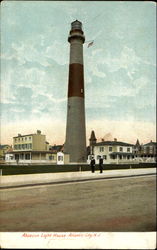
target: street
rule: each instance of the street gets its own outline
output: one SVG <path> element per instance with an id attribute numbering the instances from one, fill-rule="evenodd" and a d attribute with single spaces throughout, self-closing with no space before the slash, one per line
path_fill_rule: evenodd
<path id="1" fill-rule="evenodd" d="M 1 201 L 0 214 L 1 232 L 19 232 L 28 231 L 35 232 L 39 231 L 56 232 L 112 232 L 127 232 L 135 231 L 139 232 L 152 231 L 156 231 L 156 192 L 156 181 L 155 176 L 143 176 L 139 177 L 107 180 L 94 180 L 90 182 L 60 184 L 36 187 L 32 187 L 3 190 L 0 191 Z"/>

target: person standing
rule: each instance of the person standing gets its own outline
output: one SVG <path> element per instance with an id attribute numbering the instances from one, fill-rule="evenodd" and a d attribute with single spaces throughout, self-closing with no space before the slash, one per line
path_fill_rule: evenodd
<path id="1" fill-rule="evenodd" d="M 99 165 L 100 173 L 103 173 L 103 158 L 101 156 L 99 159 Z"/>
<path id="2" fill-rule="evenodd" d="M 90 163 L 90 164 L 92 172 L 93 174 L 95 171 L 95 160 L 93 156 Z"/>

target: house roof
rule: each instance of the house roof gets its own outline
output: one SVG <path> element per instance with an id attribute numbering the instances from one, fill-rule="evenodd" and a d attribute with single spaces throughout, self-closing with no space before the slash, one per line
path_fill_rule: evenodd
<path id="1" fill-rule="evenodd" d="M 94 145 L 97 146 L 106 146 L 104 145 L 109 146 L 135 146 L 133 144 L 125 143 L 126 142 L 114 141 L 101 141 L 103 142 L 99 142 Z"/>
<path id="2" fill-rule="evenodd" d="M 130 156 L 135 155 L 133 153 L 125 152 L 113 152 L 109 154 L 112 155 L 123 155 Z"/>
<path id="3" fill-rule="evenodd" d="M 12 137 L 15 138 L 27 136 L 31 136 L 35 134 L 27 134 L 25 135 L 19 135 Z"/>
<path id="4" fill-rule="evenodd" d="M 64 145 L 53 145 L 55 146 L 50 146 L 50 151 L 54 152 L 58 152 L 62 150 Z"/>
<path id="5" fill-rule="evenodd" d="M 33 133 L 29 134 L 25 134 L 25 135 L 20 134 L 16 136 L 12 137 L 15 138 L 16 138 L 28 136 L 38 135 L 39 134 L 38 133 Z M 39 135 L 41 135 L 43 136 L 43 134 L 40 134 Z"/>
<path id="6" fill-rule="evenodd" d="M 49 154 L 47 153 L 52 154 L 55 152 L 47 151 L 40 151 L 30 150 L 24 151 L 26 150 L 23 150 L 19 151 L 12 151 L 11 153 L 15 154 L 18 153 L 16 154 L 23 153 L 42 153 Z M 8 153 L 9 153 L 9 152 L 8 151 Z"/>
<path id="7" fill-rule="evenodd" d="M 135 146 L 138 146 L 136 147 L 140 146 L 139 140 L 137 139 Z"/>
<path id="8" fill-rule="evenodd" d="M 5 147 L 9 147 L 9 145 L 7 144 L 3 144 L 5 145 L 0 145 L 0 149 L 4 149 Z"/>
<path id="9" fill-rule="evenodd" d="M 8 149 L 7 152 L 10 153 L 14 150 L 13 149 L 12 147 Z"/>
<path id="10" fill-rule="evenodd" d="M 143 145 L 144 146 L 156 146 L 157 144 L 157 142 L 152 142 L 152 141 L 148 143 Z"/>
<path id="11" fill-rule="evenodd" d="M 92 130 L 90 140 L 96 140 L 95 132 Z"/>

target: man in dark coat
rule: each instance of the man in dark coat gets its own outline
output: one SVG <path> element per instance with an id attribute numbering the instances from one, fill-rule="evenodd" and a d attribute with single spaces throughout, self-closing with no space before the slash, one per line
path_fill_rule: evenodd
<path id="1" fill-rule="evenodd" d="M 101 156 L 99 159 L 99 165 L 100 173 L 104 172 L 103 171 L 103 158 Z"/>
<path id="2" fill-rule="evenodd" d="M 92 172 L 93 174 L 95 171 L 95 160 L 93 156 L 90 163 L 90 164 Z"/>

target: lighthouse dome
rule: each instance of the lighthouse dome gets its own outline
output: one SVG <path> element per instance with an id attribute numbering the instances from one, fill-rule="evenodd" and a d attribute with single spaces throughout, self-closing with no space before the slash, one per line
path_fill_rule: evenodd
<path id="1" fill-rule="evenodd" d="M 76 20 L 75 21 L 71 23 L 71 29 L 73 30 L 78 29 L 82 30 L 82 23 L 80 21 Z"/>

